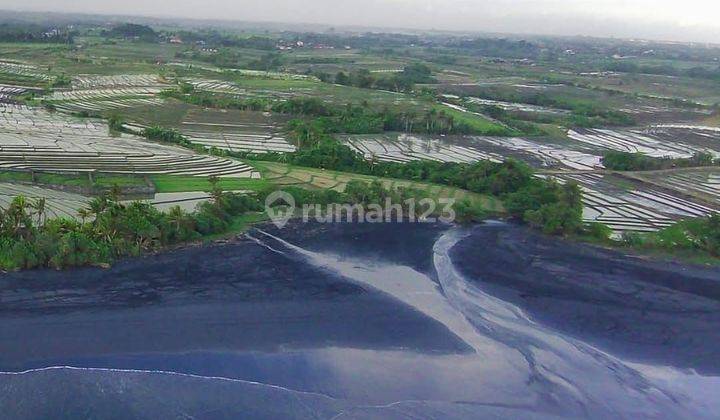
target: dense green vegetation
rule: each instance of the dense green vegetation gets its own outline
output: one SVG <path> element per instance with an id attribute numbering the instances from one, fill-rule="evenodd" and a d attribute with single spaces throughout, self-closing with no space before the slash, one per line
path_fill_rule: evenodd
<path id="1" fill-rule="evenodd" d="M 275 189 L 270 187 L 255 195 L 239 194 L 224 192 L 217 179 L 210 179 L 212 200 L 198 204 L 194 212 L 188 213 L 176 206 L 167 212 L 161 212 L 150 204 L 141 202 L 121 203 L 116 192 L 94 198 L 87 207 L 78 210 L 80 221 L 65 219 L 47 219 L 45 199 L 31 201 L 21 196 L 15 198 L 6 209 L 0 208 L 0 270 L 13 270 L 40 267 L 61 268 L 88 265 L 108 264 L 119 258 L 159 249 L 167 245 L 194 240 L 227 232 L 235 226 L 238 218 L 247 219 L 247 214 L 262 211 L 265 196 Z M 404 213 L 415 211 L 414 216 L 420 216 L 425 210 L 422 206 L 410 207 L 407 200 L 429 198 L 425 192 L 408 188 L 386 189 L 378 182 L 368 184 L 361 181 L 350 181 L 344 193 L 332 190 L 309 190 L 289 186 L 283 190 L 290 193 L 298 205 L 359 204 L 384 206 L 388 203 L 399 206 Z M 477 207 L 465 202 L 459 207 L 458 220 L 466 221 L 484 217 Z"/>
<path id="2" fill-rule="evenodd" d="M 245 154 L 239 156 L 262 160 L 275 160 L 295 165 L 391 178 L 419 181 L 461 188 L 475 193 L 488 194 L 502 198 L 510 215 L 552 234 L 568 234 L 582 230 L 582 213 L 581 192 L 575 183 L 560 185 L 553 181 L 534 177 L 532 169 L 525 164 L 511 159 L 501 163 L 482 161 L 470 164 L 458 163 L 446 163 L 422 160 L 404 163 L 368 161 L 352 149 L 338 142 L 318 124 L 299 121 L 291 133 L 300 147 L 296 153 L 259 155 Z"/>
<path id="3" fill-rule="evenodd" d="M 522 120 L 538 123 L 548 123 L 563 124 L 570 127 L 626 126 L 634 124 L 633 117 L 627 113 L 615 110 L 589 100 L 566 98 L 541 93 L 527 94 L 508 93 L 489 88 L 484 88 L 475 93 L 480 98 L 499 101 L 526 104 L 569 111 L 569 114 L 529 113 L 520 114 L 507 111 L 495 106 L 475 105 L 471 103 L 465 103 L 467 107 L 487 114 L 497 119 L 512 125 L 515 121 Z"/>
<path id="4" fill-rule="evenodd" d="M 481 206 L 468 200 L 461 200 L 455 203 L 452 207 L 454 214 L 443 213 L 445 206 L 426 191 L 409 187 L 385 188 L 379 180 L 368 182 L 360 180 L 350 180 L 342 193 L 331 189 L 312 190 L 293 186 L 284 187 L 282 190 L 292 195 L 298 208 L 308 205 L 323 210 L 316 216 L 328 216 L 321 212 L 329 210 L 337 217 L 339 209 L 346 212 L 340 214 L 341 220 L 358 220 L 359 213 L 356 208 L 341 207 L 346 204 L 363 206 L 365 216 L 376 217 L 375 221 L 390 220 L 408 220 L 411 215 L 413 220 L 417 220 L 421 217 L 447 217 L 454 216 L 457 223 L 463 223 L 482 220 L 487 215 Z M 395 212 L 387 205 L 398 207 L 403 210 L 400 215 Z M 370 213 L 374 205 L 379 207 L 374 215 Z M 382 213 L 386 207 L 391 214 Z"/>
<path id="5" fill-rule="evenodd" d="M 574 183 L 559 184 L 551 180 L 540 180 L 535 177 L 526 181 L 522 187 L 511 193 L 506 194 L 504 201 L 505 208 L 510 215 L 525 221 L 535 228 L 539 229 L 548 234 L 577 234 L 582 232 L 585 228 L 582 221 L 582 193 L 580 187 Z M 592 233 L 593 225 L 588 228 Z"/>
<path id="6" fill-rule="evenodd" d="M 74 31 L 60 30 L 56 28 L 49 28 L 42 25 L 26 23 L 13 23 L 5 22 L 0 24 L 0 42 L 21 42 L 44 43 L 73 43 Z"/>
<path id="7" fill-rule="evenodd" d="M 366 69 L 359 69 L 347 74 L 342 71 L 338 72 L 332 80 L 334 83 L 347 86 L 353 86 L 361 88 L 371 88 L 394 91 L 395 92 L 412 92 L 416 84 L 426 84 L 437 83 L 437 81 L 432 75 L 432 70 L 427 65 L 420 63 L 416 63 L 405 66 L 401 72 L 393 74 L 389 76 L 376 76 Z M 320 80 L 330 82 L 330 76 L 326 74 L 321 73 L 317 75 Z"/>
<path id="8" fill-rule="evenodd" d="M 337 106 L 312 97 L 300 97 L 277 101 L 257 98 L 241 99 L 226 95 L 213 94 L 204 92 L 195 92 L 190 85 L 182 85 L 180 90 L 170 90 L 163 92 L 163 96 L 178 99 L 190 104 L 212 108 L 263 111 L 270 111 L 297 116 L 316 117 L 315 121 L 323 130 L 335 133 L 362 134 L 380 133 L 386 131 L 396 131 L 432 134 L 466 134 L 508 136 L 518 134 L 512 130 L 490 122 L 463 115 L 459 111 L 431 105 L 425 112 L 387 104 L 373 105 L 366 103 L 355 105 L 349 103 L 345 106 Z"/>
<path id="9" fill-rule="evenodd" d="M 717 59 L 720 49 L 712 46 L 572 38 L 365 33 L 236 30 L 226 27 L 187 30 L 174 23 L 133 19 L 133 23 L 122 23 L 65 17 L 59 22 L 0 23 L 1 60 L 8 62 L 0 76 L 1 82 L 38 88 L 10 100 L 64 113 L 61 101 L 39 99 L 57 88 L 69 88 L 73 75 L 159 74 L 164 81 L 177 81 L 177 86 L 160 94 L 187 112 L 188 104 L 208 108 L 270 112 L 294 117 L 285 128 L 299 151 L 287 154 L 258 154 L 230 152 L 191 143 L 178 129 L 180 118 L 168 122 L 159 115 L 177 111 L 157 107 L 147 122 L 131 118 L 132 107 L 123 109 L 131 122 L 151 126 L 140 133 L 151 140 L 185 147 L 202 153 L 283 163 L 326 171 L 342 171 L 364 179 L 371 177 L 434 184 L 435 191 L 461 189 L 501 200 L 509 216 L 550 234 L 580 234 L 605 241 L 610 235 L 609 227 L 595 223 L 582 226 L 581 192 L 576 184 L 536 178 L 530 168 L 520 162 L 457 164 L 422 161 L 404 164 L 370 161 L 332 138 L 334 134 L 365 134 L 396 132 L 442 135 L 565 136 L 566 128 L 619 126 L 646 123 L 646 109 L 660 110 L 666 119 L 684 111 L 701 109 L 707 117 L 720 100 Z M 155 185 L 158 192 L 203 191 L 213 188 L 209 181 L 195 177 L 160 176 L 136 177 L 37 174 L 0 174 L 0 180 L 97 187 Z M 289 188 L 299 203 L 369 202 L 384 196 L 422 197 L 418 191 L 383 190 L 381 185 L 350 183 L 344 193 L 320 190 L 328 184 Z M 639 154 L 609 152 L 602 161 L 609 170 L 632 171 L 718 165 L 711 155 L 699 153 L 687 159 L 654 158 Z M 706 239 L 678 240 L 683 235 L 699 239 L 703 229 L 712 233 L 711 221 L 689 221 L 656 234 L 627 237 L 648 248 L 709 250 Z M 205 216 L 186 215 L 195 232 L 188 238 L 221 234 L 255 213 L 231 214 L 226 226 Z M 93 242 L 82 250 L 109 248 L 88 258 L 103 261 L 138 251 L 101 242 L 82 222 L 77 230 Z M 225 179 L 214 184 L 220 189 L 264 192 L 273 188 L 272 180 Z M 204 92 L 183 81 L 208 79 L 235 84 L 240 94 Z M 531 110 L 472 103 L 472 97 L 545 107 Z M 483 216 L 465 201 L 456 205 L 461 220 Z M 46 236 L 35 219 L 35 240 L 61 242 L 62 235 Z M 125 130 L 123 116 L 111 115 L 107 122 L 112 132 Z M 112 111 L 79 111 L 76 117 L 107 117 Z M 142 207 L 132 213 L 145 215 L 154 223 L 165 219 Z M 165 239 L 161 234 L 147 250 L 186 239 Z M 135 217 L 128 209 L 111 204 L 120 217 Z M 40 215 L 25 203 L 24 207 L 32 219 Z M 0 249 L 4 256 L 18 245 L 8 247 Z M 50 256 L 41 265 L 54 265 Z M 246 68 L 273 73 L 245 72 Z M 137 239 L 127 232 L 128 244 Z M 673 78 L 652 77 L 671 74 Z"/>
<path id="10" fill-rule="evenodd" d="M 142 132 L 136 133 L 145 137 L 150 140 L 161 142 L 169 143 L 190 149 L 198 153 L 208 153 L 213 155 L 224 156 L 232 155 L 234 153 L 213 147 L 209 147 L 199 144 L 192 143 L 190 140 L 177 130 L 159 126 L 153 126 L 144 129 Z M 133 131 L 131 130 L 127 130 L 122 124 L 120 127 L 121 131 Z"/>
<path id="11" fill-rule="evenodd" d="M 204 92 L 196 92 L 191 84 L 181 84 L 179 90 L 172 89 L 161 92 L 160 96 L 167 98 L 174 98 L 189 104 L 210 108 L 227 109 L 262 111 L 270 111 L 274 102 L 270 99 L 258 98 L 241 99 L 233 96 L 215 94 Z"/>
<path id="12" fill-rule="evenodd" d="M 120 132 L 124 131 L 124 125 L 125 121 L 120 116 L 116 115 L 111 115 L 108 119 L 108 126 L 110 131 L 113 132 Z"/>
<path id="13" fill-rule="evenodd" d="M 141 177 L 105 174 L 60 174 L 37 172 L 32 173 L 23 171 L 0 171 L 0 182 L 21 183 L 31 183 L 40 185 L 80 187 L 88 189 L 105 190 L 110 190 L 113 186 L 128 187 L 139 187 L 147 185 L 145 180 Z"/>
<path id="14" fill-rule="evenodd" d="M 677 168 L 690 167 L 720 166 L 720 159 L 714 159 L 713 155 L 709 153 L 696 152 L 691 158 L 652 157 L 641 153 L 633 153 L 614 151 L 610 151 L 605 153 L 602 159 L 603 165 L 608 169 L 622 171 L 635 171 L 658 170 Z"/>
<path id="15" fill-rule="evenodd" d="M 581 191 L 575 183 L 560 185 L 553 181 L 534 177 L 532 169 L 525 164 L 514 160 L 508 160 L 502 163 L 480 161 L 472 164 L 435 162 L 422 160 L 404 163 L 369 161 L 355 151 L 337 141 L 321 119 L 317 120 L 292 120 L 289 125 L 289 135 L 298 147 L 298 151 L 291 153 L 269 153 L 265 154 L 243 153 L 216 150 L 212 152 L 239 158 L 282 162 L 294 165 L 390 178 L 426 182 L 460 188 L 476 193 L 493 195 L 503 199 L 510 215 L 550 234 L 570 234 L 582 230 L 582 214 Z M 178 132 L 159 127 L 145 129 L 145 136 L 151 139 L 170 142 L 187 147 L 205 149 L 192 143 Z M 322 104 L 315 101 L 292 100 L 284 103 L 294 107 L 294 112 L 322 112 Z"/>
<path id="16" fill-rule="evenodd" d="M 686 69 L 678 68 L 671 65 L 646 65 L 625 61 L 620 61 L 607 64 L 604 70 L 628 73 L 647 74 L 673 76 L 683 76 L 693 78 L 702 78 L 720 81 L 720 66 L 712 68 L 697 66 Z"/>
<path id="17" fill-rule="evenodd" d="M 632 247 L 643 250 L 678 251 L 698 251 L 714 257 L 720 257 L 720 213 L 715 213 L 710 216 L 684 220 L 657 232 L 647 233 L 628 233 L 623 236 L 624 243 Z"/>
<path id="18" fill-rule="evenodd" d="M 450 41 L 448 47 L 464 50 L 474 55 L 481 55 L 485 56 L 524 59 L 532 58 L 536 59 L 540 58 L 544 50 L 548 50 L 538 43 L 521 40 L 516 40 L 504 38 L 477 38 L 469 40 L 467 39 Z"/>
<path id="19" fill-rule="evenodd" d="M 249 211 L 256 211 L 260 209 L 258 201 L 243 195 L 224 193 L 218 188 L 212 188 L 213 200 L 199 205 L 196 212 L 188 214 L 177 207 L 166 213 L 159 212 L 151 204 L 136 202 L 127 205 L 119 202 L 117 195 L 103 195 L 92 200 L 87 208 L 78 210 L 82 221 L 63 219 L 46 219 L 44 199 L 29 202 L 25 197 L 16 197 L 6 209 L 2 209 L 0 220 L 0 268 L 7 270 L 38 267 L 64 267 L 108 263 L 119 257 L 134 255 L 169 244 L 190 240 L 226 230 L 232 218 Z"/>
<path id="20" fill-rule="evenodd" d="M 147 139 L 163 142 L 171 143 L 190 148 L 194 145 L 184 136 L 179 131 L 162 127 L 154 126 L 146 128 L 143 132 L 143 134 Z"/>
<path id="21" fill-rule="evenodd" d="M 434 134 L 513 135 L 512 131 L 500 126 L 491 123 L 485 124 L 474 124 L 457 115 L 453 110 L 433 107 L 424 112 L 418 112 L 414 110 L 395 107 L 385 105 L 375 109 L 367 104 L 359 106 L 349 104 L 344 107 L 332 107 L 315 98 L 295 98 L 276 104 L 272 109 L 276 112 L 305 116 L 316 117 L 312 124 L 318 125 L 317 129 L 332 133 L 363 134 L 379 133 L 387 131 Z"/>
<path id="22" fill-rule="evenodd" d="M 127 38 L 139 40 L 146 42 L 152 42 L 158 39 L 158 35 L 151 27 L 144 25 L 129 23 L 125 23 L 116 26 L 109 30 L 102 33 L 105 36 L 112 38 Z"/>

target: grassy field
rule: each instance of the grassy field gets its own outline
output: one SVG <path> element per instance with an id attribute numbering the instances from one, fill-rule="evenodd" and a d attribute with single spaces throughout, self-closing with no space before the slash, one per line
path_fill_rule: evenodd
<path id="1" fill-rule="evenodd" d="M 252 161 L 251 164 L 263 174 L 264 180 L 247 180 L 244 190 L 256 190 L 270 186 L 280 189 L 286 186 L 290 186 L 308 189 L 331 189 L 342 192 L 350 180 L 359 180 L 367 182 L 378 180 L 387 188 L 407 187 L 425 191 L 432 196 L 438 198 L 453 198 L 457 200 L 467 200 L 493 215 L 501 215 L 505 211 L 500 200 L 491 196 L 478 194 L 457 188 L 418 182 L 377 177 L 302 167 L 297 167 L 281 163 Z M 227 238 L 247 230 L 254 224 L 270 220 L 265 212 L 246 214 L 234 219 L 228 232 L 203 238 L 207 242 Z M 163 184 L 156 182 L 158 189 Z M 185 189 L 189 184 L 184 184 Z"/>
<path id="2" fill-rule="evenodd" d="M 474 132 L 481 134 L 495 134 L 505 132 L 510 133 L 513 131 L 506 128 L 497 123 L 482 117 L 482 116 L 454 109 L 444 105 L 436 105 L 434 109 L 441 110 L 452 117 L 456 123 L 461 123 L 471 127 Z"/>
<path id="3" fill-rule="evenodd" d="M 148 181 L 155 185 L 157 193 L 205 191 L 212 189 L 208 178 L 191 176 L 157 175 L 148 177 L 134 176 L 125 176 L 106 174 L 95 174 L 92 183 L 87 175 L 58 174 L 36 173 L 34 183 L 41 185 L 52 185 L 65 186 L 110 188 L 116 185 L 122 187 L 145 186 Z M 221 178 L 219 184 L 222 189 L 235 191 L 244 190 L 256 191 L 265 188 L 270 184 L 269 180 L 244 178 Z M 0 175 L 0 182 L 19 182 L 28 183 L 33 182 L 31 174 L 27 172 L 2 171 Z"/>
<path id="4" fill-rule="evenodd" d="M 147 184 L 142 177 L 125 176 L 104 174 L 93 175 L 93 183 L 87 175 L 58 174 L 40 173 L 36 173 L 34 182 L 43 185 L 57 185 L 83 187 L 93 187 L 108 188 L 117 185 L 122 187 L 127 186 L 143 186 Z M 33 182 L 32 174 L 25 172 L 21 172 L 5 171 L 0 173 L 0 182 Z"/>
<path id="5" fill-rule="evenodd" d="M 28 87 L 43 87 L 46 82 L 40 79 L 16 74 L 0 72 L 0 84 L 5 84 Z"/>
<path id="6" fill-rule="evenodd" d="M 433 197 L 440 198 L 453 198 L 459 200 L 466 199 L 490 213 L 497 214 L 503 213 L 504 209 L 500 200 L 495 197 L 473 193 L 462 189 L 434 184 L 378 177 L 317 169 L 313 168 L 297 167 L 285 164 L 272 162 L 260 162 L 254 161 L 249 163 L 259 170 L 265 179 L 278 187 L 287 186 L 293 186 L 311 189 L 333 189 L 342 193 L 350 180 L 359 180 L 367 182 L 379 180 L 385 188 L 394 188 L 401 187 L 412 188 L 424 191 Z"/>
<path id="7" fill-rule="evenodd" d="M 180 192 L 203 191 L 209 191 L 211 188 L 208 178 L 187 176 L 188 177 L 167 175 L 150 176 L 150 181 L 154 184 L 158 193 Z M 264 179 L 234 178 L 220 178 L 219 185 L 223 190 L 232 191 L 246 190 L 255 191 L 267 187 L 270 183 Z"/>

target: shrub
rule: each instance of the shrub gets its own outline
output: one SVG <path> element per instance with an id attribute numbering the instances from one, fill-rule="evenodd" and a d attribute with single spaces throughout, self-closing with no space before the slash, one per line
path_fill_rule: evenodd
<path id="1" fill-rule="evenodd" d="M 177 130 L 156 126 L 146 128 L 143 132 L 143 134 L 147 139 L 177 144 L 186 147 L 193 147 L 193 144 Z"/>
<path id="2" fill-rule="evenodd" d="M 594 239 L 604 242 L 609 241 L 611 236 L 613 232 L 611 228 L 604 224 L 599 222 L 589 222 L 591 223 L 586 223 L 584 228 L 585 234 Z"/>
<path id="3" fill-rule="evenodd" d="M 568 183 L 559 188 L 557 197 L 557 201 L 542 205 L 538 210 L 528 210 L 524 216 L 524 220 L 534 227 L 541 229 L 544 233 L 557 235 L 558 234 L 568 234 L 580 232 L 582 228 L 582 205 L 580 187 L 574 183 Z"/>
<path id="4" fill-rule="evenodd" d="M 705 166 L 720 165 L 720 160 L 714 160 L 713 154 L 702 152 L 696 152 L 689 158 L 676 158 L 664 157 L 658 158 L 645 155 L 641 153 L 634 153 L 611 151 L 605 153 L 602 159 L 603 165 L 608 169 L 622 171 L 634 171 L 655 170 L 668 169 L 678 167 L 698 167 Z"/>
<path id="5" fill-rule="evenodd" d="M 124 129 L 124 123 L 125 123 L 124 119 L 120 116 L 116 115 L 113 115 L 108 118 L 108 124 L 110 131 L 117 132 L 122 132 Z"/>
<path id="6" fill-rule="evenodd" d="M 455 202 L 453 209 L 455 213 L 455 221 L 462 224 L 481 221 L 488 217 L 487 213 L 480 204 L 471 201 L 467 199 L 463 199 Z"/>
<path id="7" fill-rule="evenodd" d="M 636 233 L 623 234 L 623 241 L 626 245 L 638 248 L 671 250 L 680 249 L 702 251 L 716 257 L 720 256 L 720 214 L 714 213 L 709 216 L 684 220 L 676 223 L 659 231 L 642 234 Z"/>

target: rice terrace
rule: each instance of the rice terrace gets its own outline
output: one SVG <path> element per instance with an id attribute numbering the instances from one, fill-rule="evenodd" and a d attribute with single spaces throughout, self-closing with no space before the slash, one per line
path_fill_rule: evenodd
<path id="1" fill-rule="evenodd" d="M 0 326 L 0 418 L 709 418 L 720 417 L 720 106 L 720 42 L 684 42 L 579 28 L 577 34 L 516 26 L 518 33 L 462 28 L 463 16 L 444 22 L 451 5 L 438 14 L 438 30 L 399 15 L 410 6 L 384 0 L 357 9 L 378 8 L 406 23 L 406 29 L 382 28 L 364 23 L 241 22 L 208 9 L 186 17 L 189 6 L 178 4 L 175 18 L 5 10 L 0 15 Z M 330 205 L 346 210 L 349 221 L 331 219 Z M 644 27 L 628 21 L 623 27 L 641 34 Z M 304 221 L 299 209 L 315 208 Z M 438 217 L 450 210 L 452 222 Z"/>

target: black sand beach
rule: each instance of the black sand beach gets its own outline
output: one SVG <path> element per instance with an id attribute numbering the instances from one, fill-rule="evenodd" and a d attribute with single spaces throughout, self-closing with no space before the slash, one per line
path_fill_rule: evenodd
<path id="1" fill-rule="evenodd" d="M 43 270 L 0 274 L 0 405 L 13 408 L 0 414 L 6 418 L 74 417 L 133 418 L 183 417 L 204 418 L 384 418 L 435 417 L 456 418 L 653 417 L 657 418 L 714 417 L 720 367 L 720 270 L 649 261 L 536 235 L 519 226 L 492 223 L 465 230 L 442 225 L 292 224 L 284 230 L 264 226 L 235 241 L 123 261 L 108 269 L 91 268 L 63 271 Z"/>

